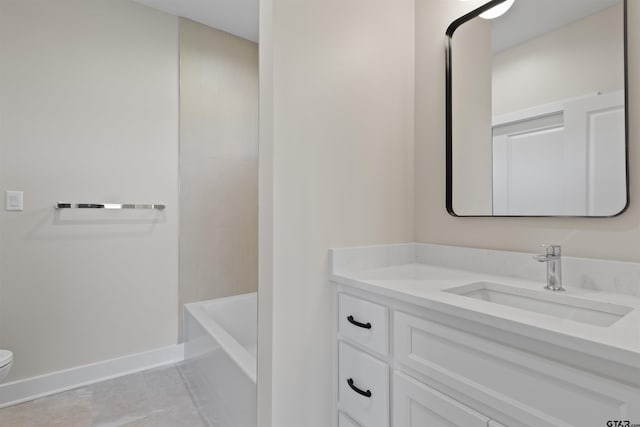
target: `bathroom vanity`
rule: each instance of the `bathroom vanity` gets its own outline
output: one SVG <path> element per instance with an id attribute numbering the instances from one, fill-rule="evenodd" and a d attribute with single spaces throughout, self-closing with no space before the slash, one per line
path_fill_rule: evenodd
<path id="1" fill-rule="evenodd" d="M 563 258 L 566 292 L 545 291 L 545 269 L 528 254 L 433 245 L 406 244 L 350 249 L 331 250 L 331 280 L 335 286 L 336 352 L 336 422 L 339 427 L 498 426 L 517 427 L 606 426 L 608 421 L 627 420 L 632 424 L 640 422 L 640 264 Z"/>

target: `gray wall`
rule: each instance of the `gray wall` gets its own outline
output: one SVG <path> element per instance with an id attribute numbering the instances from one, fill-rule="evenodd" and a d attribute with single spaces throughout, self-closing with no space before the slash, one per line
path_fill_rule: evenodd
<path id="1" fill-rule="evenodd" d="M 620 4 L 500 52 L 493 59 L 493 106 L 494 114 L 498 115 L 581 96 L 597 93 L 605 93 L 622 90 L 624 78 L 623 59 L 623 29 L 621 21 L 623 15 L 622 4 Z"/>

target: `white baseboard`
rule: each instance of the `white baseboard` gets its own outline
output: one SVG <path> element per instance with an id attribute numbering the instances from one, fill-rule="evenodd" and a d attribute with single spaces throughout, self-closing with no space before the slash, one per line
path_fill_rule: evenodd
<path id="1" fill-rule="evenodd" d="M 106 380 L 156 367 L 184 361 L 184 344 L 178 344 L 141 353 L 134 354 L 90 364 L 3 384 L 0 384 L 0 408 L 9 406 Z"/>

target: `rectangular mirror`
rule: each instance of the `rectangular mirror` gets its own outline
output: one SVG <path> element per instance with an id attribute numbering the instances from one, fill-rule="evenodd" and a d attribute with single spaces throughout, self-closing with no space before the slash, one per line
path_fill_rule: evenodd
<path id="1" fill-rule="evenodd" d="M 566 216 L 609 217 L 621 214 L 628 205 L 626 24 L 626 0 L 493 0 L 454 21 L 447 30 L 447 210 L 453 216 Z M 487 15 L 504 12 L 491 20 Z"/>

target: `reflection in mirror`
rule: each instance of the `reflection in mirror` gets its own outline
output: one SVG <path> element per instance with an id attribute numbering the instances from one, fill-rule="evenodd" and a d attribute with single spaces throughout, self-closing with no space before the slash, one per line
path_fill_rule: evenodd
<path id="1" fill-rule="evenodd" d="M 628 203 L 626 129 L 625 0 L 516 0 L 506 13 L 494 19 L 485 19 L 479 15 L 502 1 L 495 0 L 453 22 L 448 30 L 447 85 L 447 210 L 455 216 L 613 216 L 623 212 Z"/>

